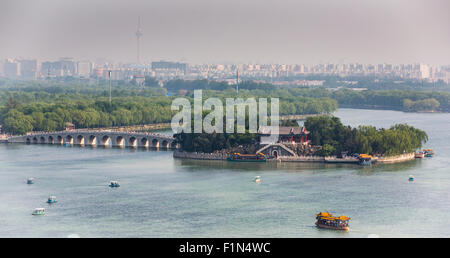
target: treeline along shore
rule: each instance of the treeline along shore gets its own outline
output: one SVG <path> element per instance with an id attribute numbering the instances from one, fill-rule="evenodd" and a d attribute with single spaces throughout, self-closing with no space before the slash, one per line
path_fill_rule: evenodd
<path id="1" fill-rule="evenodd" d="M 295 116 L 331 113 L 337 110 L 338 106 L 353 107 L 381 107 L 385 109 L 400 110 L 412 112 L 450 112 L 450 93 L 446 92 L 424 91 L 412 91 L 378 90 L 356 91 L 349 89 L 342 89 L 330 90 L 323 87 L 277 86 L 267 83 L 259 83 L 251 81 L 245 81 L 239 84 L 239 94 L 235 90 L 235 86 L 228 83 L 204 80 L 188 81 L 178 80 L 168 81 L 162 86 L 153 78 L 146 78 L 143 85 L 126 82 L 113 82 L 112 103 L 109 102 L 109 87 L 108 83 L 92 84 L 80 84 L 73 81 L 14 81 L 0 80 L 0 124 L 4 133 L 17 134 L 24 134 L 31 131 L 56 131 L 64 129 L 67 123 L 72 123 L 77 128 L 108 128 L 115 127 L 140 126 L 169 123 L 174 114 L 171 108 L 172 100 L 178 97 L 185 97 L 192 101 L 193 89 L 202 89 L 204 98 L 214 97 L 223 100 L 227 98 L 280 98 L 280 116 Z"/>

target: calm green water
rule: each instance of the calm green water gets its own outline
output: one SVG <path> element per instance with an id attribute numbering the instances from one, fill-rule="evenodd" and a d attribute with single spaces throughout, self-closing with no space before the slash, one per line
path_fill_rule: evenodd
<path id="1" fill-rule="evenodd" d="M 394 123 L 405 122 L 427 131 L 431 139 L 427 145 L 435 150 L 436 157 L 399 164 L 364 167 L 348 165 L 296 164 L 291 163 L 271 164 L 248 164 L 220 162 L 173 160 L 171 151 L 149 151 L 126 149 L 112 149 L 32 145 L 11 145 L 0 144 L 0 237 L 66 237 L 70 236 L 91 237 L 366 237 L 370 236 L 389 237 L 450 237 L 450 114 L 420 114 L 385 111 L 341 109 L 336 114 L 348 125 L 370 124 L 379 127 L 388 127 Z M 315 213 L 324 210 L 340 215 L 344 214 L 351 217 L 351 230 L 346 233 L 319 229 L 314 227 Z M 32 216 L 31 212 L 38 207 L 48 208 L 45 216 Z M 50 206 L 44 202 L 49 195 L 56 195 L 60 202 Z M 110 180 L 119 180 L 122 186 L 116 190 L 106 186 Z M 35 185 L 24 184 L 27 177 L 35 177 Z M 251 181 L 258 174 L 263 179 L 259 185 Z M 407 181 L 410 174 L 417 179 L 413 182 Z"/>

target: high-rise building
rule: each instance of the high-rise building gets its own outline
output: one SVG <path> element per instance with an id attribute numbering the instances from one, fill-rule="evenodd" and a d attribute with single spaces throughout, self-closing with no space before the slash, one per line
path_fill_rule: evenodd
<path id="1" fill-rule="evenodd" d="M 20 66 L 20 75 L 22 78 L 31 79 L 36 79 L 39 68 L 38 65 L 39 65 L 37 60 L 35 59 L 31 60 L 19 60 Z"/>
<path id="2" fill-rule="evenodd" d="M 77 65 L 73 60 L 72 58 L 60 58 L 60 60 L 59 61 L 51 62 L 43 62 L 41 68 L 41 74 L 45 77 L 56 77 L 69 76 L 73 76 L 77 74 Z"/>
<path id="3" fill-rule="evenodd" d="M 18 78 L 20 75 L 20 63 L 13 59 L 7 58 L 9 59 L 6 59 L 3 66 L 4 76 L 8 78 Z"/>
<path id="4" fill-rule="evenodd" d="M 161 61 L 157 62 L 152 62 L 151 64 L 152 70 L 180 70 L 184 72 L 186 75 L 188 68 L 188 64 L 186 63 L 171 62 L 165 61 Z"/>
<path id="5" fill-rule="evenodd" d="M 91 73 L 92 67 L 92 66 L 91 62 L 87 61 L 81 61 L 77 63 L 77 73 L 79 77 L 88 78 L 89 78 Z"/>
<path id="6" fill-rule="evenodd" d="M 429 66 L 424 64 L 420 64 L 420 75 L 421 79 L 428 79 L 430 76 L 430 68 Z"/>

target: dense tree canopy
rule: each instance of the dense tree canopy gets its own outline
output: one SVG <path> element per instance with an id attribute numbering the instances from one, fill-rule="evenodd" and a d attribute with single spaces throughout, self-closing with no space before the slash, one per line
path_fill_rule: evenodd
<path id="1" fill-rule="evenodd" d="M 267 83 L 260 83 L 249 81 L 239 83 L 239 94 L 235 90 L 235 85 L 231 85 L 226 82 L 220 82 L 204 80 L 187 81 L 181 80 L 174 80 L 166 82 L 164 87 L 160 87 L 158 81 L 151 77 L 146 77 L 144 86 L 120 81 L 113 82 L 112 89 L 113 101 L 111 106 L 108 101 L 109 83 L 101 80 L 97 82 L 69 79 L 62 81 L 3 81 L 0 85 L 0 122 L 3 126 L 3 131 L 11 133 L 21 133 L 32 130 L 38 131 L 55 130 L 63 129 L 66 122 L 72 122 L 79 128 L 133 125 L 169 122 L 173 114 L 169 107 L 174 97 L 179 97 L 181 92 L 192 101 L 194 89 L 203 89 L 203 99 L 211 97 L 219 98 L 225 103 L 225 98 L 280 98 L 280 115 L 333 113 L 339 105 L 349 107 L 383 108 L 410 111 L 450 111 L 450 93 L 441 92 L 409 91 L 357 91 L 346 89 L 331 91 L 324 88 L 313 88 L 289 86 L 277 86 Z"/>
<path id="2" fill-rule="evenodd" d="M 396 155 L 414 151 L 422 147 L 422 144 L 428 140 L 427 134 L 421 130 L 405 124 L 397 124 L 388 129 L 378 129 L 372 126 L 361 126 L 357 128 L 352 128 L 349 126 L 345 126 L 341 123 L 340 119 L 336 117 L 321 116 L 319 117 L 311 117 L 306 120 L 305 126 L 311 133 L 311 141 L 313 145 L 320 145 L 323 147 L 320 154 L 325 156 L 346 151 L 350 153 L 359 153 L 389 155 Z"/>
<path id="3" fill-rule="evenodd" d="M 109 86 L 105 85 L 82 86 L 78 85 L 57 86 L 50 82 L 46 85 L 41 82 L 29 83 L 33 85 L 19 85 L 4 88 L 0 88 L 0 123 L 4 125 L 3 131 L 18 134 L 33 130 L 38 131 L 50 131 L 63 129 L 66 122 L 71 122 L 78 128 L 86 128 L 135 125 L 170 122 L 174 113 L 171 109 L 172 100 L 178 96 L 168 97 L 165 89 L 155 85 L 156 81 L 151 78 L 146 78 L 147 87 L 142 88 L 134 85 L 120 86 L 114 86 L 112 104 L 108 102 Z M 204 81 L 183 82 L 182 86 L 191 85 L 193 90 L 198 82 L 200 88 L 204 87 L 204 99 L 211 97 L 220 98 L 225 105 L 225 98 L 232 97 L 246 98 L 275 97 L 280 97 L 280 115 L 295 114 L 313 114 L 334 112 L 337 108 L 337 102 L 329 98 L 313 98 L 297 96 L 277 90 L 273 91 L 253 90 L 242 90 L 237 97 L 232 89 L 227 89 L 222 91 L 209 89 L 218 89 L 222 87 L 229 88 L 228 84 Z M 193 94 L 191 90 L 186 97 L 193 103 Z M 176 85 L 178 81 L 171 81 L 165 86 Z"/>

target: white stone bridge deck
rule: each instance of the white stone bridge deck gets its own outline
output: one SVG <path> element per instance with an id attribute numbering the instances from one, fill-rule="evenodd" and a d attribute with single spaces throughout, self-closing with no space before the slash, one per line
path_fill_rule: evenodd
<path id="1" fill-rule="evenodd" d="M 9 143 L 47 144 L 67 144 L 74 145 L 124 147 L 143 148 L 159 148 L 174 149 L 178 148 L 178 145 L 173 137 L 167 135 L 151 133 L 135 132 L 110 131 L 106 130 L 96 131 L 82 130 L 74 130 L 70 131 L 46 132 L 35 132 L 20 136 L 12 136 L 7 139 Z"/>

